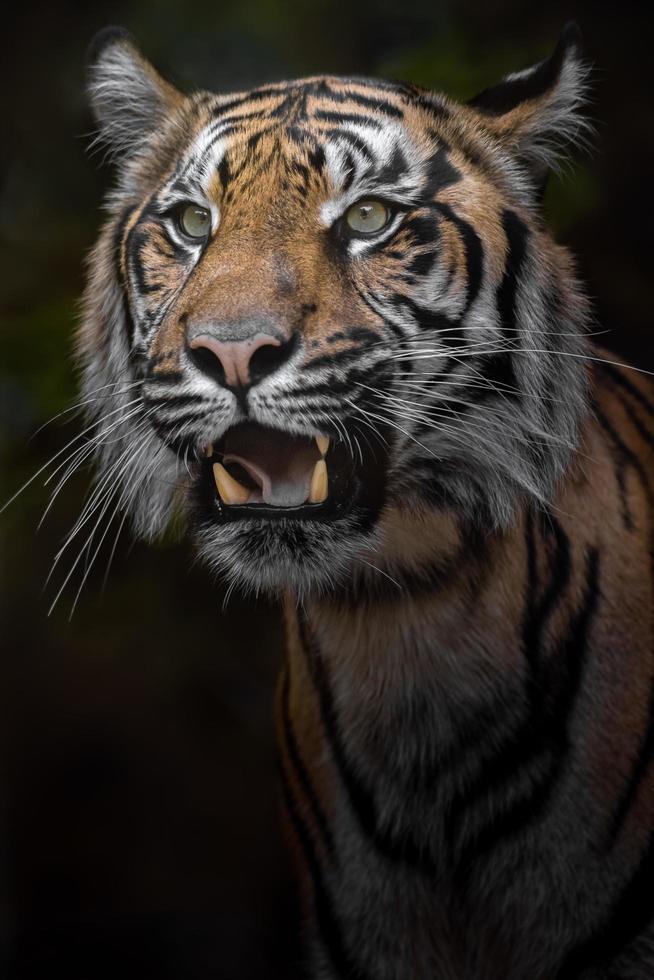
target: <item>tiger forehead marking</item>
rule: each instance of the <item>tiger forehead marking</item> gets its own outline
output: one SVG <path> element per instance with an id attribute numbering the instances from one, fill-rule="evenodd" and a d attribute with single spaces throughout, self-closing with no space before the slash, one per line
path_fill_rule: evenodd
<path id="1" fill-rule="evenodd" d="M 406 112 L 402 107 L 375 96 L 374 83 L 364 86 L 369 95 L 362 96 L 353 83 L 324 78 L 280 85 L 274 98 L 269 89 L 249 93 L 224 105 L 217 97 L 199 113 L 201 130 L 187 156 L 184 178 L 211 178 L 217 168 L 219 180 L 214 183 L 229 199 L 239 188 L 239 182 L 251 187 L 255 180 L 267 180 L 269 166 L 284 158 L 284 170 L 278 191 L 304 190 L 306 184 L 326 170 L 334 193 L 346 194 L 356 179 L 373 181 L 378 190 L 388 181 L 397 193 L 413 193 L 417 190 L 415 168 L 422 162 L 418 146 L 412 145 L 413 137 L 428 145 L 429 128 L 425 133 L 425 113 Z"/>
<path id="2" fill-rule="evenodd" d="M 335 334 L 342 347 L 348 338 L 348 321 L 355 319 L 354 327 L 379 325 L 379 317 L 365 300 L 345 291 L 338 267 L 329 275 L 334 250 L 325 234 L 356 200 L 368 195 L 429 208 L 439 192 L 462 179 L 462 174 L 451 161 L 448 147 L 432 126 L 447 110 L 437 102 L 428 109 L 407 106 L 407 93 L 395 94 L 396 104 L 372 84 L 354 83 L 348 85 L 336 79 L 312 79 L 261 91 L 221 105 L 218 99 L 203 106 L 198 131 L 190 149 L 157 198 L 161 208 L 180 198 L 201 198 L 210 206 L 218 231 L 201 274 L 190 283 L 189 299 L 207 295 L 208 280 L 224 279 L 215 301 L 224 314 L 234 302 L 236 292 L 248 286 L 230 281 L 220 258 L 226 252 L 237 271 L 248 265 L 257 286 L 256 303 L 293 325 L 302 316 L 275 295 L 293 290 L 306 298 L 301 307 L 316 313 L 301 325 L 316 355 Z M 398 219 L 381 242 L 355 241 L 349 245 L 350 254 L 363 258 L 393 236 L 398 252 L 381 270 L 367 273 L 386 282 L 405 276 L 399 251 L 435 239 L 439 215 L 425 215 L 400 228 Z M 171 331 L 181 344 L 184 335 L 176 327 L 164 323 L 152 350 L 157 354 L 169 344 Z M 429 267 L 434 252 L 418 252 L 411 275 Z M 454 230 L 444 233 L 454 253 L 462 251 Z"/>
<path id="3" fill-rule="evenodd" d="M 157 198 L 160 209 L 178 197 L 204 198 L 218 227 L 216 239 L 171 316 L 158 323 L 151 354 L 174 356 L 186 339 L 180 324 L 189 322 L 185 300 L 197 309 L 199 297 L 210 317 L 212 283 L 216 283 L 214 303 L 223 315 L 243 315 L 236 297 L 256 282 L 255 304 L 294 329 L 301 329 L 308 342 L 306 359 L 340 351 L 356 339 L 381 340 L 388 331 L 398 332 L 411 315 L 429 325 L 430 317 L 421 311 L 440 293 L 443 309 L 439 319 L 444 328 L 450 316 L 468 312 L 480 288 L 483 269 L 482 244 L 474 225 L 500 245 L 487 267 L 489 289 L 501 272 L 503 247 L 500 218 L 501 198 L 495 187 L 487 188 L 465 170 L 466 161 L 437 134 L 433 125 L 449 115 L 441 102 L 406 110 L 364 95 L 364 115 L 356 95 L 341 86 L 340 96 L 353 104 L 340 114 L 325 110 L 325 94 L 338 92 L 323 79 L 289 87 L 296 97 L 290 101 L 281 89 L 275 106 L 245 103 L 238 113 L 205 107 L 205 113 L 219 120 L 202 125 L 191 152 Z M 350 256 L 370 260 L 362 274 L 371 290 L 358 287 L 356 268 L 349 288 L 334 256 L 333 242 L 322 236 L 353 202 L 368 194 L 401 202 L 403 208 L 414 205 L 412 216 L 400 213 L 381 240 L 350 242 Z M 379 299 L 393 285 L 399 310 L 395 317 L 384 317 Z M 157 276 L 175 286 L 175 274 L 168 275 L 162 260 L 175 258 L 163 251 Z M 305 297 L 298 310 L 289 307 L 289 292 Z M 234 282 L 220 257 L 227 253 L 237 274 Z M 439 239 L 442 272 L 436 273 L 434 243 Z M 249 268 L 251 279 L 243 281 L 241 268 Z M 152 298 L 161 306 L 155 281 Z M 150 268 L 156 268 L 156 259 L 150 254 Z"/>

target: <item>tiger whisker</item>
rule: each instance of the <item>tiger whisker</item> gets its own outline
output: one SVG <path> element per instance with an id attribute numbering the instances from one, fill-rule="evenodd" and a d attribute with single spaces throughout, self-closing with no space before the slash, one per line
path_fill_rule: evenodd
<path id="1" fill-rule="evenodd" d="M 0 515 L 45 471 L 66 451 L 89 432 L 99 426 L 96 419 L 81 432 L 77 434 L 63 447 L 59 450 L 30 477 L 0 508 Z M 104 416 L 107 418 L 119 411 L 124 411 L 126 406 L 122 406 Z"/>
<path id="2" fill-rule="evenodd" d="M 128 517 L 128 513 L 126 509 L 118 527 L 108 559 L 103 578 L 100 591 L 104 592 L 107 586 L 110 572 L 121 534 Z"/>
<path id="3" fill-rule="evenodd" d="M 441 416 L 461 419 L 461 415 L 447 406 L 425 406 L 423 403 L 392 395 L 370 387 L 358 382 L 354 382 L 360 386 L 366 388 L 386 400 L 400 406 L 403 410 L 412 412 L 415 419 L 428 424 L 435 415 L 436 422 Z M 574 448 L 571 443 L 562 440 L 545 430 L 535 429 L 533 433 L 549 442 L 556 442 L 569 448 Z M 485 405 L 485 413 L 493 415 L 500 420 L 513 423 L 514 419 L 496 407 L 490 409 Z M 486 431 L 486 427 L 466 417 L 465 422 L 466 427 L 474 427 Z M 526 439 L 517 428 L 514 436 L 526 444 L 534 444 L 534 440 Z M 479 407 L 475 402 L 471 402 L 461 399 L 457 399 L 457 403 L 474 409 Z M 418 408 L 416 413 L 414 406 Z M 433 425 L 434 429 L 439 425 Z"/>
<path id="4" fill-rule="evenodd" d="M 65 415 L 80 409 L 96 401 L 104 401 L 108 396 L 96 394 L 108 388 L 116 388 L 122 382 L 113 382 L 98 387 L 92 390 L 92 395 L 79 400 L 70 406 L 56 414 L 40 425 L 31 435 L 28 440 L 28 445 L 41 432 L 47 427 Z M 127 393 L 131 389 L 144 383 L 144 380 L 139 380 L 111 392 L 111 396 Z"/>
<path id="5" fill-rule="evenodd" d="M 440 419 L 436 424 L 431 423 L 429 427 L 435 431 L 446 433 L 448 436 L 465 445 L 464 436 L 467 429 L 449 425 Z M 383 419 L 380 420 L 402 432 L 433 456 L 437 455 L 404 430 L 392 419 L 387 418 Z M 491 465 L 497 462 L 497 458 L 493 456 L 484 449 L 477 447 L 477 454 L 478 458 L 484 459 Z M 523 437 L 521 441 L 527 445 L 538 445 L 537 441 L 532 439 L 527 439 Z M 510 458 L 517 458 L 516 454 L 505 449 L 504 452 Z M 532 492 L 536 492 L 534 487 L 529 484 L 528 488 Z M 486 430 L 481 428 L 482 435 L 486 435 Z M 520 434 L 515 434 L 516 442 Z"/>
<path id="6" fill-rule="evenodd" d="M 482 351 L 457 351 L 456 357 L 476 356 L 480 354 L 494 354 L 501 353 L 533 355 L 540 354 L 568 357 L 594 363 L 606 364 L 610 366 L 632 370 L 650 376 L 654 376 L 654 371 L 650 371 L 607 358 L 593 355 L 555 349 L 541 348 L 530 348 L 507 346 L 489 348 Z M 427 353 L 421 352 L 415 359 L 450 356 L 452 352 L 447 352 L 440 350 L 435 350 Z M 395 359 L 400 360 L 404 359 L 404 355 L 400 355 Z"/>
<path id="7" fill-rule="evenodd" d="M 108 520 L 105 529 L 91 558 L 87 561 L 84 573 L 72 604 L 68 620 L 72 620 L 78 601 L 98 554 L 111 527 L 112 522 L 119 511 L 123 506 L 128 507 L 131 500 L 136 492 L 140 489 L 139 483 L 121 491 L 116 506 Z M 117 481 L 116 487 L 108 497 L 97 519 L 87 543 L 82 549 L 80 554 L 87 550 L 96 534 L 104 515 L 110 506 L 121 484 Z M 148 438 L 139 446 L 139 452 L 143 451 L 148 443 Z M 127 472 L 127 468 L 121 475 L 120 479 L 124 479 Z M 56 604 L 56 600 L 48 613 L 48 616 Z M 150 441 L 154 438 L 154 434 L 149 434 Z M 134 465 L 135 459 L 130 464 Z M 65 581 L 62 591 L 66 584 Z"/>
<path id="8" fill-rule="evenodd" d="M 400 592 L 404 591 L 403 586 L 388 573 L 373 563 L 359 556 L 357 556 L 355 560 L 367 566 L 386 578 L 390 581 L 397 587 Z"/>
<path id="9" fill-rule="evenodd" d="M 99 507 L 101 508 L 91 531 L 71 566 L 48 611 L 48 617 L 52 613 L 75 570 L 94 538 L 104 515 L 120 490 L 121 482 L 129 471 L 130 467 L 136 466 L 138 462 L 138 455 L 134 452 L 123 464 L 122 469 L 115 481 L 100 494 L 96 489 L 85 509 L 93 505 L 82 522 L 82 514 L 55 558 L 52 567 L 44 585 L 44 589 L 50 580 L 55 569 L 65 550 L 69 546 L 76 535 Z M 139 443 L 137 448 L 140 452 L 145 448 L 149 441 L 155 438 L 154 433 L 147 433 L 144 439 Z M 132 495 L 138 491 L 139 484 L 131 488 Z M 87 572 L 84 579 L 90 570 L 87 553 Z M 133 447 L 128 447 L 127 452 Z"/>
<path id="10" fill-rule="evenodd" d="M 91 495 L 78 518 L 55 557 L 51 570 L 46 580 L 46 585 L 64 553 L 82 528 L 101 505 L 107 494 L 112 491 L 113 486 L 117 486 L 123 475 L 120 471 L 112 486 L 110 482 L 116 473 L 121 467 L 125 468 L 129 466 L 130 458 L 136 462 L 137 449 L 145 445 L 150 438 L 154 438 L 154 433 L 148 433 L 138 448 L 131 442 L 126 448 L 110 466 L 103 471 L 102 477 L 93 488 Z"/>
<path id="11" fill-rule="evenodd" d="M 81 467 L 84 461 L 95 453 L 97 449 L 109 443 L 104 438 L 96 441 L 89 440 L 85 445 L 75 450 L 48 478 L 43 485 L 46 486 L 66 463 L 71 460 L 59 482 L 52 492 L 48 503 L 37 526 L 37 531 L 41 527 L 61 491 L 68 481 Z M 109 432 L 123 424 L 136 414 L 140 413 L 140 408 L 133 410 L 124 418 L 114 421 L 108 430 Z"/>

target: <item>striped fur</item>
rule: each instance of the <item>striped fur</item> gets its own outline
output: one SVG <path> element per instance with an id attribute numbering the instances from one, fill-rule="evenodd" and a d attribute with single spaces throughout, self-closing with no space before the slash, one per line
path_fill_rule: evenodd
<path id="1" fill-rule="evenodd" d="M 337 514 L 331 522 L 248 519 L 229 524 L 191 520 L 199 551 L 213 568 L 244 590 L 286 593 L 288 653 L 278 692 L 279 778 L 304 900 L 311 976 L 323 980 L 571 980 L 577 978 L 643 980 L 654 975 L 654 695 L 652 595 L 654 401 L 646 382 L 593 347 L 586 335 L 588 308 L 568 254 L 552 240 L 538 209 L 543 180 L 567 142 L 583 138 L 584 68 L 575 31 L 569 28 L 549 60 L 509 77 L 466 106 L 407 84 L 321 76 L 230 95 L 180 95 L 160 78 L 124 35 L 104 36 L 91 71 L 90 91 L 102 141 L 117 161 L 118 181 L 108 201 L 109 218 L 91 258 L 79 348 L 101 482 L 113 488 L 108 500 L 146 538 L 161 532 L 178 507 L 192 510 L 202 449 L 244 418 L 297 434 L 329 433 L 356 452 L 376 450 L 384 463 L 381 509 Z M 286 331 L 287 359 L 241 400 L 197 370 L 188 353 L 188 330 L 215 317 L 233 321 L 257 315 L 271 318 Z M 352 204 L 370 196 L 390 203 L 393 217 L 375 240 L 344 235 L 343 214 Z M 185 241 L 172 216 L 187 199 L 210 209 L 214 228 L 207 243 Z"/>

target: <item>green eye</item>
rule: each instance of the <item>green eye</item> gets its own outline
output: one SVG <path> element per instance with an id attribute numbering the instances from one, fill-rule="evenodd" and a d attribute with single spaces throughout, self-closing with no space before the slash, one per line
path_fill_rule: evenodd
<path id="1" fill-rule="evenodd" d="M 209 210 L 198 205 L 193 204 L 189 204 L 182 207 L 179 214 L 179 223 L 182 231 L 188 236 L 195 239 L 206 238 L 209 234 L 211 230 L 211 214 Z"/>
<path id="2" fill-rule="evenodd" d="M 365 235 L 378 233 L 387 225 L 391 217 L 391 213 L 388 207 L 381 202 L 371 199 L 358 202 L 349 208 L 345 215 L 345 219 L 350 229 L 359 234 Z"/>

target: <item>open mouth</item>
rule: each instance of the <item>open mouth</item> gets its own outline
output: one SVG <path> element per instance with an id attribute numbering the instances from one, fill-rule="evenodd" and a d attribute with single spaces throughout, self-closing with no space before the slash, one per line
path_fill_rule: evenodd
<path id="1" fill-rule="evenodd" d="M 207 447 L 204 455 L 201 480 L 201 496 L 205 512 L 210 508 L 214 520 L 226 521 L 257 517 L 267 519 L 284 517 L 305 520 L 327 520 L 343 515 L 356 504 L 380 507 L 384 481 L 384 452 L 343 440 L 337 440 L 325 435 L 299 436 L 253 423 L 242 423 L 229 430 L 220 441 Z"/>

